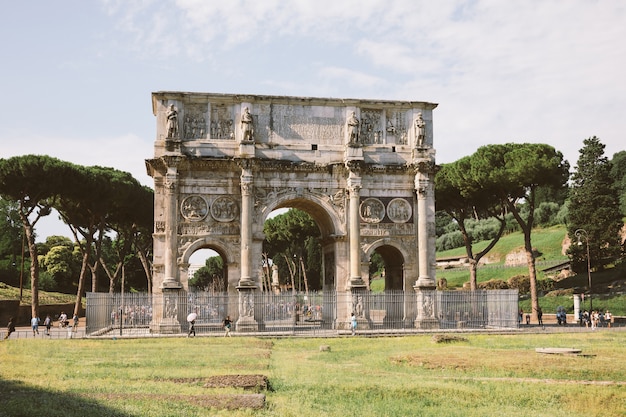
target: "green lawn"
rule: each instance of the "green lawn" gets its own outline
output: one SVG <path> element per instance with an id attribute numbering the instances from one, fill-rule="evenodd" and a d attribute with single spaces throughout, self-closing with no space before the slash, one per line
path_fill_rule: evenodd
<path id="1" fill-rule="evenodd" d="M 309 338 L 263 339 L 242 337 L 224 338 L 164 338 L 125 340 L 57 340 L 23 339 L 0 342 L 2 365 L 0 369 L 0 416 L 347 416 L 494 416 L 598 417 L 626 415 L 626 332 L 610 330 L 573 334 L 463 335 L 468 340 L 449 343 L 435 343 L 430 335 L 377 338 L 351 337 L 324 339 Z M 213 375 L 262 375 L 268 378 L 271 390 L 258 392 L 267 395 L 263 409 L 220 409 L 235 398 L 241 399 L 257 392 L 233 387 L 207 388 L 204 383 Z M 541 355 L 535 352 L 535 347 L 575 347 L 583 350 L 584 356 Z M 330 345 L 330 352 L 319 351 L 320 345 Z"/>

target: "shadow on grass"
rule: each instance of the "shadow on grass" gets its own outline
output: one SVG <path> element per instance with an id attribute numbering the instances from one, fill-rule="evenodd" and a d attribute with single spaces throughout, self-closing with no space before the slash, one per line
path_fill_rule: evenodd
<path id="1" fill-rule="evenodd" d="M 81 397 L 73 394 L 63 393 L 28 386 L 20 381 L 9 381 L 0 379 L 0 417 L 8 416 L 15 417 L 47 416 L 52 417 L 82 417 L 86 416 L 95 417 L 133 417 L 131 414 L 127 414 L 106 406 L 93 400 Z"/>

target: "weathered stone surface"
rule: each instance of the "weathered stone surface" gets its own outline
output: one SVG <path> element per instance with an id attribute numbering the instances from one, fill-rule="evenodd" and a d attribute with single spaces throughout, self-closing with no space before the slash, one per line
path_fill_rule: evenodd
<path id="1" fill-rule="evenodd" d="M 301 208 L 312 216 L 320 228 L 324 255 L 324 274 L 320 284 L 326 290 L 345 292 L 356 300 L 351 291 L 369 286 L 368 263 L 375 251 L 384 255 L 386 266 L 386 290 L 413 291 L 414 287 L 435 286 L 434 188 L 435 158 L 432 113 L 437 104 L 415 101 L 394 101 L 168 92 L 157 92 L 152 95 L 157 128 L 153 158 L 145 162 L 155 185 L 154 269 L 153 293 L 188 289 L 190 256 L 198 249 L 211 247 L 221 255 L 227 269 L 225 287 L 230 292 L 260 289 L 262 273 L 258 260 L 262 258 L 263 224 L 273 210 L 285 207 Z M 244 297 L 238 306 L 230 306 L 228 311 L 243 331 L 257 329 L 258 314 L 242 316 Z M 336 320 L 345 325 L 351 313 L 347 310 L 337 312 Z M 437 312 L 421 308 L 421 318 L 430 322 Z M 406 311 L 407 320 L 415 319 L 418 312 Z M 366 308 L 360 320 L 369 321 Z M 158 317 L 165 312 L 154 311 Z"/>

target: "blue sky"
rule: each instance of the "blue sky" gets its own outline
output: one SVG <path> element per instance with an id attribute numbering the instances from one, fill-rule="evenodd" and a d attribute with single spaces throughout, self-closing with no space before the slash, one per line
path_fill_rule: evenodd
<path id="1" fill-rule="evenodd" d="M 32 153 L 46 154 L 79 164 L 109 166 L 132 173 L 142 184 L 153 185 L 145 170 L 144 160 L 152 157 L 156 123 L 151 107 L 151 92 L 167 90 L 181 91 L 426 101 L 440 103 L 434 114 L 434 142 L 439 163 L 452 162 L 486 144 L 512 142 L 542 142 L 558 148 L 574 167 L 584 138 L 597 135 L 606 146 L 606 156 L 625 149 L 626 109 L 626 2 L 619 0 L 438 0 L 176 0 L 28 0 L 5 3 L 0 16 L 1 53 L 0 158 Z"/>

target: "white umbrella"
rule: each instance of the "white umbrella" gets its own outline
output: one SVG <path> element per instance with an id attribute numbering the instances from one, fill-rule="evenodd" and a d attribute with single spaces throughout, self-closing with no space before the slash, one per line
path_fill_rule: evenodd
<path id="1" fill-rule="evenodd" d="M 194 321 L 197 317 L 197 314 L 195 313 L 190 313 L 187 317 L 187 321 L 190 322 Z"/>

